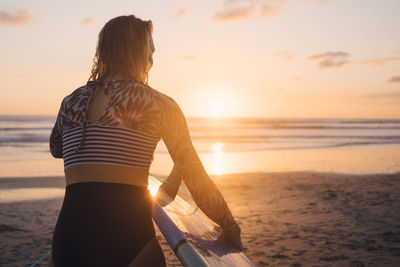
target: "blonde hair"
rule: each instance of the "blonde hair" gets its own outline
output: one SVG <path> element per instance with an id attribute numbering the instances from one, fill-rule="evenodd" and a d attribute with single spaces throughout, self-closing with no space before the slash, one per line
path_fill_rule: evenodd
<path id="1" fill-rule="evenodd" d="M 121 74 L 125 79 L 129 79 L 141 82 L 147 84 L 148 74 L 150 68 L 148 56 L 150 48 L 149 45 L 149 38 L 151 37 L 153 26 L 151 21 L 144 21 L 132 15 L 127 16 L 120 16 L 112 19 L 105 24 L 99 34 L 96 52 L 93 60 L 93 64 L 89 81 L 95 81 L 102 82 L 106 77 L 115 74 Z"/>
<path id="2" fill-rule="evenodd" d="M 93 60 L 93 64 L 88 82 L 95 82 L 94 87 L 85 104 L 84 111 L 83 129 L 80 143 L 75 150 L 77 154 L 82 147 L 85 139 L 87 120 L 87 115 L 93 100 L 94 93 L 99 85 L 101 85 L 107 77 L 118 73 L 124 79 L 133 80 L 148 85 L 148 73 L 151 67 L 148 57 L 150 53 L 149 40 L 152 34 L 153 26 L 151 21 L 144 21 L 132 15 L 127 16 L 120 16 L 112 19 L 106 23 L 100 32 L 95 55 Z"/>

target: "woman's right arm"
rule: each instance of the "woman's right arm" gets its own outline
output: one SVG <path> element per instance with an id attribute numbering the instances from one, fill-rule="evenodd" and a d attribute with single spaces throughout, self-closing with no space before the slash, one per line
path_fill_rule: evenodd
<path id="1" fill-rule="evenodd" d="M 56 158 L 63 158 L 63 136 L 62 127 L 64 112 L 64 101 L 63 101 L 59 110 L 57 118 L 54 126 L 51 132 L 49 143 L 50 149 L 51 154 Z"/>
<path id="2" fill-rule="evenodd" d="M 176 165 L 174 165 L 173 169 L 170 174 L 167 178 L 161 185 L 158 191 L 157 198 L 158 201 L 161 206 L 165 206 L 167 205 L 174 200 L 179 189 L 182 180 L 182 176 L 179 173 L 178 169 Z"/>
<path id="3" fill-rule="evenodd" d="M 223 197 L 218 189 L 206 172 L 192 144 L 189 132 L 185 118 L 181 110 L 175 101 L 171 100 L 171 103 L 166 104 L 164 115 L 161 122 L 162 137 L 174 162 L 175 173 L 181 177 L 187 186 L 194 200 L 201 210 L 212 220 L 221 226 L 225 238 L 233 244 L 237 249 L 242 249 L 240 234 L 240 228 L 234 219 Z"/>

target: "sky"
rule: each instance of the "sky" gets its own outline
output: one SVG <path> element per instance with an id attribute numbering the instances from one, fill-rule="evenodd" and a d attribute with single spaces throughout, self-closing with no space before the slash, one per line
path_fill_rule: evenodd
<path id="1" fill-rule="evenodd" d="M 155 45 L 154 64 L 149 75 L 150 86 L 174 98 L 187 116 L 294 118 L 400 118 L 400 0 L 168 0 L 127 1 L 123 0 L 108 1 L 0 0 L 0 114 L 35 115 L 56 115 L 63 98 L 77 88 L 86 83 L 89 76 L 99 31 L 107 21 L 116 16 L 132 14 L 146 20 L 152 20 L 154 27 L 153 37 Z"/>

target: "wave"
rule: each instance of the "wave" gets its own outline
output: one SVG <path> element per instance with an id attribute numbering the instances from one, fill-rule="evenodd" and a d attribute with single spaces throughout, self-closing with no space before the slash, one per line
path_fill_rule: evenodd
<path id="1" fill-rule="evenodd" d="M 392 138 L 383 137 L 383 138 L 366 139 L 362 140 L 358 139 L 352 140 L 340 138 L 327 142 L 323 141 L 319 142 L 313 138 L 303 142 L 295 138 L 293 142 L 282 141 L 284 142 L 272 141 L 267 142 L 256 140 L 246 140 L 246 141 L 214 139 L 203 140 L 193 139 L 196 149 L 200 153 L 208 153 L 213 152 L 213 145 L 217 143 L 224 143 L 221 151 L 226 152 L 262 151 L 271 150 L 287 150 L 310 149 L 327 148 L 372 145 L 387 145 L 389 144 L 396 145 L 400 144 L 400 137 Z M 49 138 L 34 138 L 36 137 L 28 139 L 0 139 L 0 146 L 15 147 L 32 147 L 38 145 L 48 146 Z M 168 153 L 168 151 L 163 144 L 162 148 L 158 148 L 156 152 Z"/>
<path id="2" fill-rule="evenodd" d="M 2 127 L 4 128 L 0 128 L 0 132 L 3 131 L 31 131 L 46 130 L 50 130 L 53 128 L 51 127 Z"/>
<path id="3" fill-rule="evenodd" d="M 396 126 L 384 127 L 380 126 L 370 127 L 365 127 L 357 126 L 359 127 L 351 126 L 321 126 L 317 125 L 313 126 L 312 125 L 308 126 L 295 126 L 285 125 L 282 125 L 278 126 L 274 126 L 271 128 L 276 129 L 311 129 L 309 130 L 315 129 L 319 130 L 323 129 L 327 129 L 356 130 L 399 130 L 400 126 Z"/>
<path id="4" fill-rule="evenodd" d="M 243 125 L 239 124 L 235 125 L 220 123 L 222 124 L 216 125 L 207 125 L 209 124 L 201 125 L 189 125 L 190 130 L 196 132 L 203 132 L 215 130 L 220 130 L 239 129 L 243 130 L 248 129 L 257 129 L 280 130 L 331 130 L 375 130 L 379 131 L 386 130 L 400 130 L 400 125 L 381 124 L 383 125 L 355 125 L 351 126 L 345 125 L 324 125 L 318 124 L 314 125 L 308 124 L 299 124 L 295 125 L 287 124 L 272 124 L 250 125 Z"/>
<path id="5" fill-rule="evenodd" d="M 222 118 L 218 119 L 202 118 L 196 118 L 190 117 L 187 119 L 190 130 L 196 132 L 230 129 L 252 129 L 256 128 L 261 129 L 273 129 L 314 130 L 334 129 L 343 130 L 400 130 L 400 120 L 396 119 L 274 119 L 252 118 Z M 52 128 L 55 118 L 51 116 L 6 116 L 2 115 L 0 118 L 0 131 L 25 130 L 48 130 Z"/>
<path id="6" fill-rule="evenodd" d="M 268 151 L 291 150 L 316 149 L 324 149 L 340 147 L 364 146 L 373 145 L 399 145 L 400 142 L 390 141 L 367 141 L 363 142 L 357 141 L 352 142 L 344 142 L 329 144 L 320 143 L 298 144 L 281 144 L 281 145 L 261 143 L 256 144 L 254 143 L 247 143 L 246 145 L 242 145 L 237 143 L 229 143 L 224 145 L 220 152 L 240 152 L 263 151 Z M 215 153 L 211 146 L 195 145 L 196 151 L 199 153 Z M 157 153 L 169 153 L 165 146 L 156 150 Z"/>
<path id="7" fill-rule="evenodd" d="M 225 143 L 223 151 L 249 151 L 258 150 L 291 149 L 324 148 L 346 146 L 380 144 L 400 144 L 400 120 L 394 119 L 277 119 L 247 118 L 228 118 L 220 119 L 198 118 L 188 118 L 188 122 L 192 139 L 198 146 L 199 152 L 210 152 L 212 145 L 218 142 Z M 0 146 L 17 146 L 30 147 L 48 143 L 51 130 L 54 123 L 55 117 L 45 116 L 34 117 L 24 116 L 0 116 Z"/>
<path id="8" fill-rule="evenodd" d="M 192 135 L 193 141 L 223 142 L 232 143 L 268 143 L 280 140 L 281 139 L 297 140 L 301 141 L 308 140 L 324 140 L 329 139 L 334 140 L 336 139 L 340 140 L 347 139 L 352 140 L 356 139 L 367 140 L 380 140 L 395 141 L 400 143 L 400 136 L 356 136 L 348 135 L 344 136 L 330 135 L 272 135 L 268 136 L 262 135 L 233 135 L 229 136 L 225 135 Z M 49 135 L 37 136 L 33 135 L 31 136 L 22 136 L 4 137 L 0 137 L 0 143 L 24 143 L 49 142 Z"/>
<path id="9" fill-rule="evenodd" d="M 256 124 L 260 125 L 267 124 L 265 125 L 282 124 L 305 124 L 303 123 L 312 124 L 400 124 L 400 119 L 279 119 L 257 118 L 219 118 L 217 119 L 209 118 L 189 117 L 188 120 L 190 122 L 204 124 L 211 124 L 215 125 L 220 124 L 244 124 L 251 125 Z"/>
<path id="10" fill-rule="evenodd" d="M 236 141 L 240 142 L 251 141 L 257 141 L 262 142 L 275 140 L 280 139 L 339 139 L 367 139 L 390 140 L 400 140 L 400 136 L 364 136 L 344 135 L 338 136 L 340 135 L 267 135 L 233 135 L 229 136 L 225 135 L 192 135 L 192 139 L 197 140 L 231 141 L 232 142 Z"/>

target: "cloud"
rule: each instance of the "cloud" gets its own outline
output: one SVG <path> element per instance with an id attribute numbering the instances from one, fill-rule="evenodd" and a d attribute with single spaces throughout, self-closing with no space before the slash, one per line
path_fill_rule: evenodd
<path id="1" fill-rule="evenodd" d="M 330 2 L 330 0 L 299 0 L 297 1 L 304 2 L 313 2 L 326 3 Z"/>
<path id="2" fill-rule="evenodd" d="M 264 18 L 268 18 L 275 17 L 281 13 L 284 4 L 286 0 L 224 0 L 224 8 L 214 13 L 213 17 L 215 21 L 220 22 L 242 21 L 257 17 Z M 297 0 L 303 2 L 314 2 L 327 3 L 332 0 Z"/>
<path id="3" fill-rule="evenodd" d="M 174 12 L 173 16 L 177 18 L 180 18 L 185 16 L 185 14 L 186 16 L 188 12 L 186 8 L 182 8 L 178 9 L 178 10 Z"/>
<path id="4" fill-rule="evenodd" d="M 10 13 L 4 10 L 0 11 L 0 25 L 15 26 L 19 26 L 27 24 L 33 21 L 34 19 L 33 15 L 31 14 L 29 10 L 25 9 L 19 9 L 13 14 Z"/>
<path id="5" fill-rule="evenodd" d="M 365 94 L 360 97 L 363 99 L 365 99 L 377 101 L 382 101 L 390 103 L 397 102 L 395 103 L 400 102 L 400 92 L 398 91 L 394 92 L 382 93 L 375 93 Z"/>
<path id="6" fill-rule="evenodd" d="M 274 56 L 278 57 L 283 60 L 287 61 L 292 59 L 293 57 L 293 56 L 290 52 L 285 50 L 286 51 L 275 51 L 271 53 Z"/>
<path id="7" fill-rule="evenodd" d="M 316 55 L 309 57 L 309 60 L 317 60 L 318 62 L 318 66 L 321 68 L 338 68 L 348 63 L 349 61 L 347 60 L 349 56 L 349 54 L 345 52 L 339 51 L 335 51 L 337 52 L 329 52 Z"/>
<path id="8" fill-rule="evenodd" d="M 214 18 L 216 21 L 223 22 L 234 21 L 241 20 L 245 20 L 252 16 L 254 13 L 254 9 L 253 5 L 248 7 L 237 7 L 227 8 L 217 12 L 214 14 Z"/>
<path id="9" fill-rule="evenodd" d="M 381 58 L 368 60 L 363 60 L 355 62 L 356 63 L 362 64 L 371 65 L 381 66 L 386 64 L 387 63 L 396 62 L 400 62 L 400 57 L 389 57 L 385 58 Z"/>
<path id="10" fill-rule="evenodd" d="M 219 11 L 215 12 L 213 17 L 216 22 L 222 22 L 241 21 L 256 17 L 267 18 L 276 16 L 280 13 L 285 0 L 229 0 L 225 2 L 225 7 Z"/>
<path id="11" fill-rule="evenodd" d="M 94 23 L 94 18 L 86 18 L 84 19 L 83 19 L 81 23 L 86 26 L 88 26 Z"/>
<path id="12" fill-rule="evenodd" d="M 390 82 L 394 82 L 395 83 L 400 82 L 400 76 L 395 76 L 391 77 L 388 81 Z"/>
<path id="13" fill-rule="evenodd" d="M 183 58 L 181 59 L 188 60 L 193 60 L 197 58 L 195 55 L 185 55 L 181 57 Z"/>
<path id="14" fill-rule="evenodd" d="M 284 2 L 283 0 L 276 0 L 274 1 L 267 1 L 261 4 L 260 9 L 260 16 L 265 18 L 269 17 L 273 17 L 278 15 L 281 12 L 282 6 Z"/>

